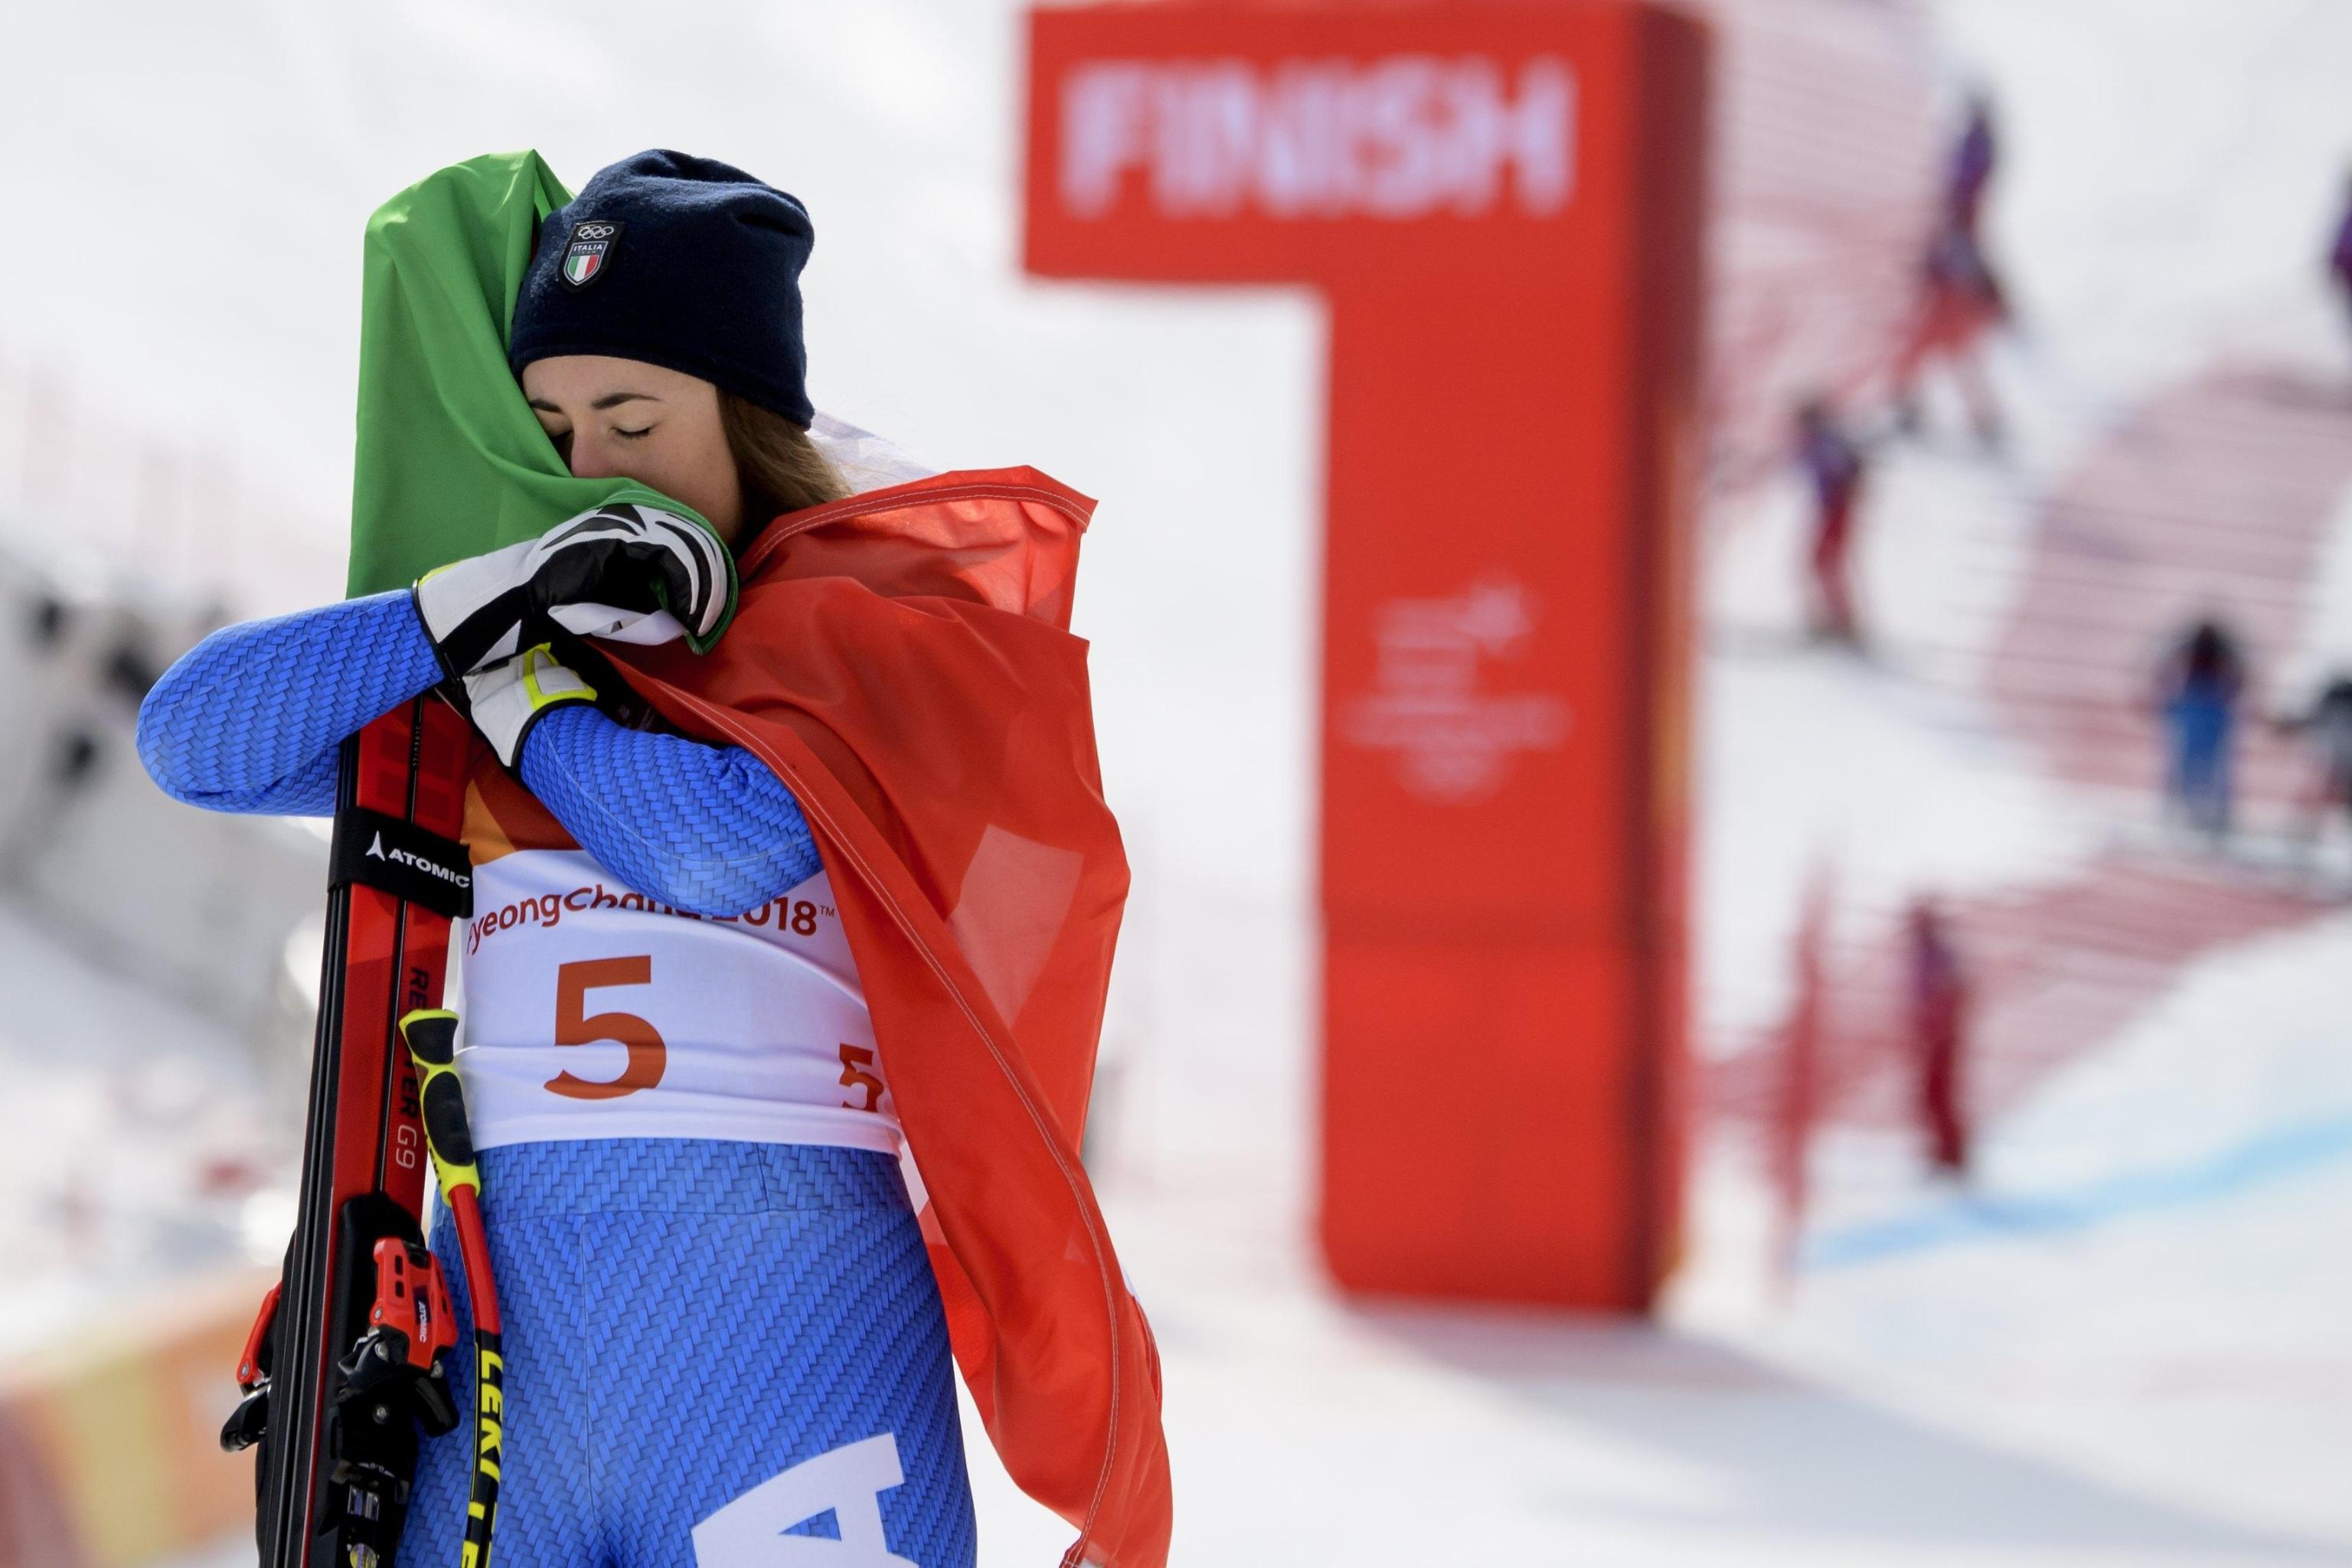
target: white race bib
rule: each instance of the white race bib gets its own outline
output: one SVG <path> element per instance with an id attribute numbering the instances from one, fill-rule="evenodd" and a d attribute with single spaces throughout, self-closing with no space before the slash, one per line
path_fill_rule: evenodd
<path id="1" fill-rule="evenodd" d="M 838 1145 L 898 1154 L 900 1137 L 866 1004 L 826 877 L 821 872 L 761 909 L 735 919 L 701 918 L 663 907 L 616 883 L 583 849 L 530 849 L 501 855 L 477 868 L 476 911 L 460 933 L 465 1044 L 458 1056 L 478 1145 L 608 1137 L 670 1137 Z"/>

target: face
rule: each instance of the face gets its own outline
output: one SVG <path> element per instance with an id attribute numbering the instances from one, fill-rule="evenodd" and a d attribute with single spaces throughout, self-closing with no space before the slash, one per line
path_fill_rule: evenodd
<path id="1" fill-rule="evenodd" d="M 520 377 L 526 399 L 575 477 L 629 479 L 654 488 L 700 512 L 730 543 L 741 527 L 742 499 L 737 469 L 723 431 L 716 386 L 695 376 L 632 360 L 592 354 L 543 358 L 526 366 Z"/>

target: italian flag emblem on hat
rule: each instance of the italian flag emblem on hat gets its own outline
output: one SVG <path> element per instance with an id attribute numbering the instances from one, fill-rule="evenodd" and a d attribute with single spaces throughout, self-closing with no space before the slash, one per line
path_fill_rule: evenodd
<path id="1" fill-rule="evenodd" d="M 564 283 L 575 289 L 585 287 L 607 269 L 623 225 L 610 220 L 586 219 L 574 223 L 561 269 Z"/>

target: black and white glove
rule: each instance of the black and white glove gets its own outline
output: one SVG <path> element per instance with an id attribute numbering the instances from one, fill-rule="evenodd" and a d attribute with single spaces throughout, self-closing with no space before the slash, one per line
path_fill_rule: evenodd
<path id="1" fill-rule="evenodd" d="M 516 769 L 524 738 L 537 721 L 554 708 L 594 700 L 597 692 L 577 672 L 560 661 L 548 645 L 541 644 L 463 677 L 467 710 L 473 725 L 509 770 Z"/>
<path id="2" fill-rule="evenodd" d="M 447 675 L 457 679 L 511 658 L 561 632 L 640 644 L 663 643 L 683 637 L 698 651 L 710 646 L 733 613 L 737 584 L 732 555 L 710 530 L 673 513 L 635 503 L 614 502 L 569 519 L 540 537 L 439 568 L 420 579 L 413 591 L 416 608 Z"/>

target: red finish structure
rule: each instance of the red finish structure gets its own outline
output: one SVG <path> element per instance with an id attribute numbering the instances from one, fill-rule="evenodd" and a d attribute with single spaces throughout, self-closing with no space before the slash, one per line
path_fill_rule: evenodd
<path id="1" fill-rule="evenodd" d="M 1372 5 L 1168 4 L 1040 10 L 1032 16 L 1026 266 L 1045 277 L 1188 281 L 1309 281 L 1326 293 L 1330 322 L 1322 719 L 1323 1239 L 1332 1272 L 1349 1289 L 1645 1310 L 1671 1260 L 1680 1155 L 1689 525 L 1696 479 L 1706 36 L 1688 17 L 1648 4 L 1454 2 Z"/>

